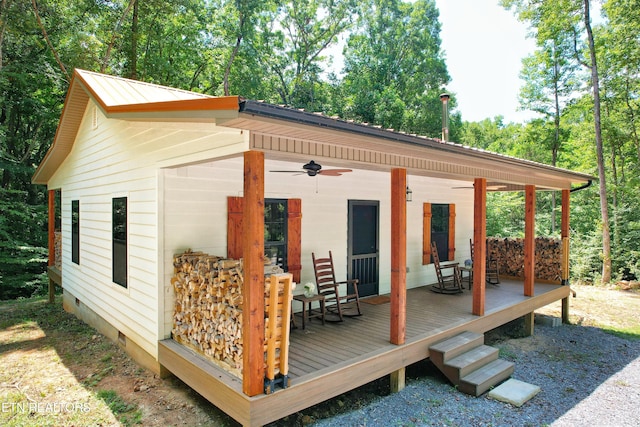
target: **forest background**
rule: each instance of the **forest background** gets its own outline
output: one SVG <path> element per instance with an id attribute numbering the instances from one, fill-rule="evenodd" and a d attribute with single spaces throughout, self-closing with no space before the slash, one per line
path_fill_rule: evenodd
<path id="1" fill-rule="evenodd" d="M 433 0 L 170 0 L 0 0 L 0 300 L 40 294 L 46 289 L 47 227 L 47 188 L 30 184 L 30 179 L 53 140 L 73 68 L 81 68 L 213 95 L 232 94 L 437 138 L 441 135 L 442 119 L 440 98 L 450 80 L 440 38 L 439 12 Z M 640 194 L 639 190 L 640 142 L 636 120 L 640 112 L 640 0 L 603 0 L 601 20 L 592 25 L 590 0 L 503 0 L 499 3 L 528 25 L 538 49 L 523 60 L 521 74 L 523 85 L 519 96 L 521 108 L 536 112 L 538 117 L 522 124 L 507 123 L 499 116 L 476 122 L 466 121 L 456 109 L 456 94 L 451 92 L 450 141 L 587 173 L 600 178 L 589 188 L 571 194 L 571 279 L 590 283 L 611 282 L 626 273 L 640 274 Z M 516 237 L 524 235 L 524 194 L 517 193 L 491 193 L 487 205 L 487 232 L 489 236 Z M 536 235 L 559 237 L 559 194 L 547 192 L 537 195 Z M 335 71 L 330 52 L 343 39 L 342 69 Z"/>

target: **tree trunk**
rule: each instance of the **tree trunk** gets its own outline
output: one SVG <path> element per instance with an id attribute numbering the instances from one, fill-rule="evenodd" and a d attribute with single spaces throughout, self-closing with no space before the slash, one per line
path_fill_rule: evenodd
<path id="1" fill-rule="evenodd" d="M 2 0 L 0 3 L 0 71 L 3 67 L 3 52 L 4 38 L 6 27 L 6 20 L 4 17 L 4 13 L 6 9 L 6 0 Z"/>
<path id="2" fill-rule="evenodd" d="M 45 27 L 40 17 L 39 10 L 37 5 L 36 0 L 32 0 L 32 5 L 36 20 L 41 30 L 46 43 L 49 48 L 54 56 L 56 62 L 65 76 L 66 76 L 69 81 L 70 77 L 58 53 L 50 39 Z"/>
<path id="3" fill-rule="evenodd" d="M 232 51 L 229 59 L 226 65 L 224 75 L 223 81 L 224 95 L 229 97 L 230 93 L 229 77 L 232 64 L 240 48 L 241 43 L 243 38 L 244 30 L 244 26 L 245 22 L 243 13 L 240 11 L 238 33 L 236 40 L 236 43 Z"/>
<path id="4" fill-rule="evenodd" d="M 554 139 L 552 149 L 552 166 L 556 167 L 558 153 L 560 145 L 560 120 L 561 116 L 559 96 L 559 68 L 556 50 L 554 48 L 554 72 Z M 551 220 L 551 234 L 554 235 L 556 230 L 556 192 L 552 192 Z"/>
<path id="5" fill-rule="evenodd" d="M 591 64 L 591 73 L 594 102 L 594 119 L 596 146 L 600 187 L 599 191 L 602 221 L 603 258 L 602 277 L 602 283 L 609 283 L 611 280 L 611 253 L 610 230 L 607 197 L 607 191 L 603 149 L 603 145 L 601 127 L 601 106 L 599 92 L 599 81 L 595 46 L 593 33 L 590 21 L 590 0 L 584 0 L 584 21 L 587 34 Z"/>
<path id="6" fill-rule="evenodd" d="M 137 56 L 138 32 L 138 18 L 139 4 L 136 0 L 133 7 L 133 14 L 131 32 L 132 32 L 131 37 L 130 65 L 129 75 L 131 79 L 137 80 Z"/>

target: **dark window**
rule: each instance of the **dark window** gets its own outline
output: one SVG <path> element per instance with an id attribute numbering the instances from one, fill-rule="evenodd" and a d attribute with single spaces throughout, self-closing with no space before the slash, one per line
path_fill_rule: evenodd
<path id="1" fill-rule="evenodd" d="M 80 223 L 79 200 L 72 200 L 71 205 L 71 235 L 72 257 L 72 262 L 79 265 L 80 262 L 79 257 L 79 243 L 80 227 Z"/>
<path id="2" fill-rule="evenodd" d="M 431 235 L 432 241 L 435 241 L 438 249 L 438 254 L 440 261 L 449 259 L 449 204 L 432 204 Z"/>
<path id="3" fill-rule="evenodd" d="M 112 260 L 113 282 L 127 288 L 127 197 L 112 198 Z"/>
<path id="4" fill-rule="evenodd" d="M 287 199 L 265 199 L 265 210 L 264 243 L 265 255 L 275 261 L 283 270 L 287 271 Z"/>

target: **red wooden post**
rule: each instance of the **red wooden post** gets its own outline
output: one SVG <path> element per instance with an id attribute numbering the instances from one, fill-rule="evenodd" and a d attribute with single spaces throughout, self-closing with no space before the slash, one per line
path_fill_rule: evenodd
<path id="1" fill-rule="evenodd" d="M 404 344 L 406 332 L 406 211 L 406 169 L 392 169 L 391 174 L 391 301 L 390 342 L 397 345 Z"/>
<path id="2" fill-rule="evenodd" d="M 525 185 L 525 230 L 524 253 L 524 296 L 534 296 L 535 269 L 535 227 L 536 197 L 534 185 Z"/>
<path id="3" fill-rule="evenodd" d="M 49 190 L 48 193 L 48 266 L 54 266 L 56 262 L 55 245 L 55 217 L 56 219 L 55 210 L 55 190 Z M 55 303 L 55 282 L 49 275 L 48 284 L 48 299 L 49 303 Z"/>
<path id="4" fill-rule="evenodd" d="M 53 266 L 55 263 L 55 190 L 49 190 L 48 193 L 48 266 Z"/>
<path id="5" fill-rule="evenodd" d="M 249 151 L 244 153 L 244 196 L 243 223 L 243 265 L 244 269 L 243 298 L 243 392 L 251 397 L 263 393 L 264 389 L 264 343 L 265 335 L 264 312 L 264 269 L 263 265 L 264 247 L 264 152 Z"/>
<path id="6" fill-rule="evenodd" d="M 569 237 L 570 217 L 570 190 L 562 190 L 562 202 L 561 225 L 561 238 Z"/>
<path id="7" fill-rule="evenodd" d="M 480 316 L 484 315 L 485 305 L 486 269 L 486 202 L 487 180 L 484 178 L 476 178 L 474 181 L 474 248 L 473 271 L 473 293 L 472 314 Z"/>

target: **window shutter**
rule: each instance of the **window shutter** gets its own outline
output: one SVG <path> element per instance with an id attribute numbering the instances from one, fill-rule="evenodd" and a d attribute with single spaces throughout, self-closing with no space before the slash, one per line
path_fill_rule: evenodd
<path id="1" fill-rule="evenodd" d="M 227 232 L 227 257 L 233 259 L 239 259 L 243 257 L 242 221 L 243 217 L 243 197 L 228 196 L 228 209 Z"/>
<path id="2" fill-rule="evenodd" d="M 287 206 L 288 206 L 287 241 L 287 256 L 288 272 L 293 275 L 293 281 L 299 283 L 302 266 L 301 265 L 301 228 L 302 222 L 301 199 L 288 199 Z"/>
<path id="3" fill-rule="evenodd" d="M 449 204 L 449 215 L 448 238 L 448 261 L 452 261 L 455 260 L 455 215 L 456 217 L 455 210 L 455 204 Z"/>
<path id="4" fill-rule="evenodd" d="M 432 216 L 431 203 L 423 203 L 423 249 L 422 264 L 426 265 L 431 263 L 431 220 Z"/>

